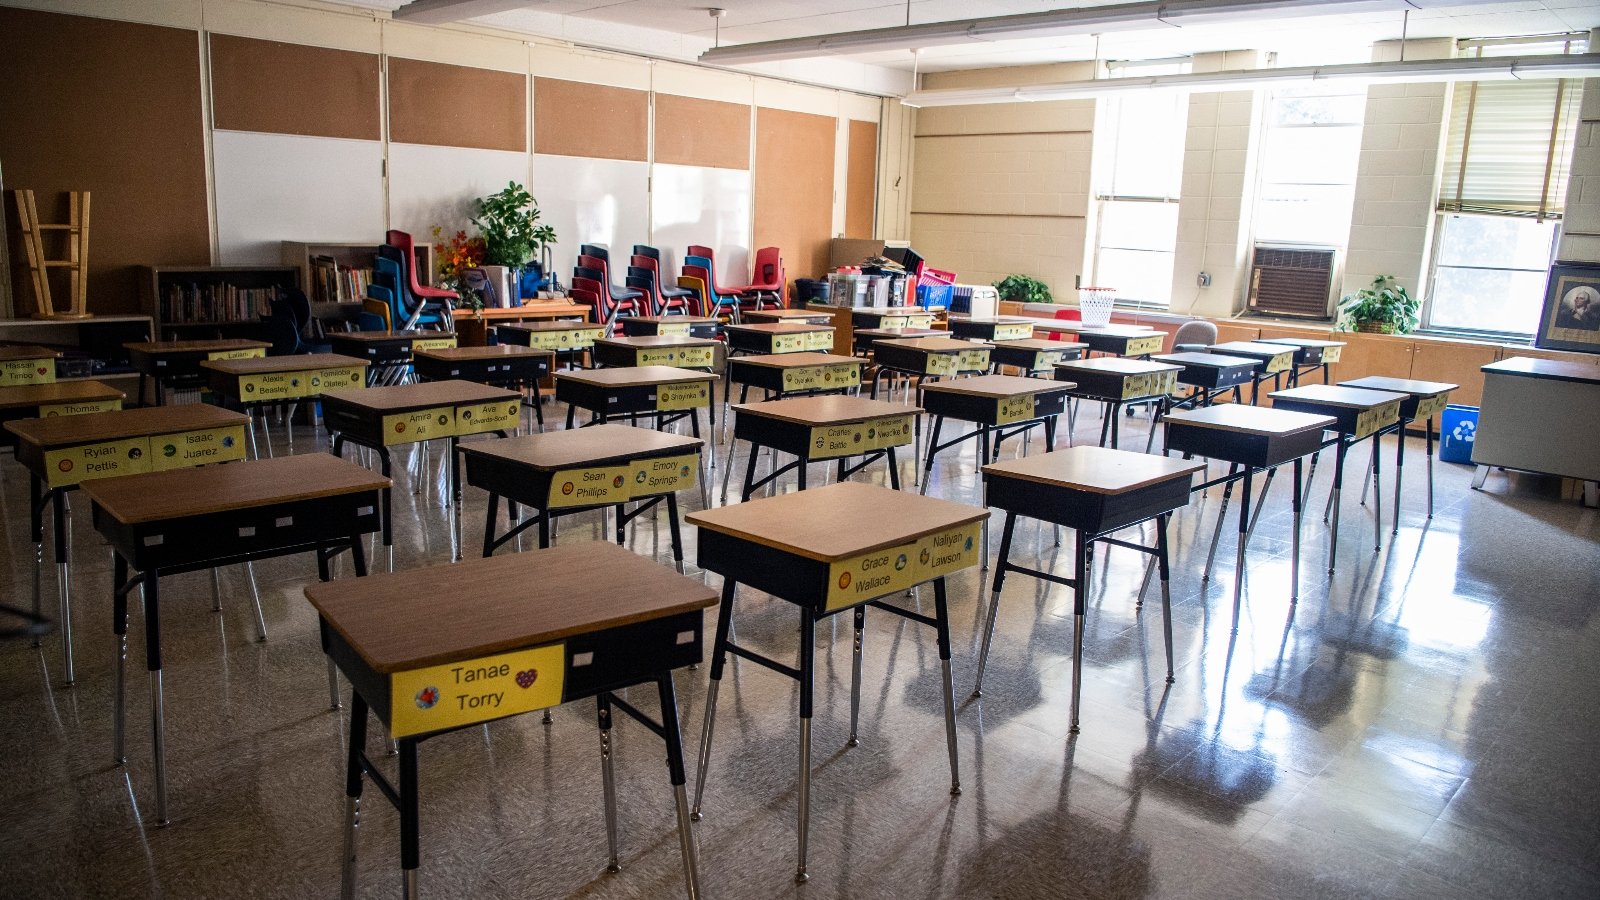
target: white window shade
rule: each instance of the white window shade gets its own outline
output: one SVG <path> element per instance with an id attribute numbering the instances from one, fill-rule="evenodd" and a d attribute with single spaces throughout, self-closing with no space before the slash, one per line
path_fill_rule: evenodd
<path id="1" fill-rule="evenodd" d="M 1570 79 L 1539 80 L 1459 83 L 1455 87 L 1441 188 L 1440 210 L 1559 219 L 1562 213 L 1582 82 Z"/>

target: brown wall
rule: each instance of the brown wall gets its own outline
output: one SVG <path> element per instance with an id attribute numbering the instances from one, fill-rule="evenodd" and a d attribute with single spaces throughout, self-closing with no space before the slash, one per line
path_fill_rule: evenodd
<path id="1" fill-rule="evenodd" d="M 388 57 L 390 139 L 396 142 L 523 152 L 527 150 L 527 114 L 526 75 L 394 57 Z"/>
<path id="2" fill-rule="evenodd" d="M 380 103 L 381 60 L 378 55 L 215 34 L 210 36 L 213 119 L 216 128 L 235 130 L 367 140 L 381 140 Z"/>
<path id="3" fill-rule="evenodd" d="M 648 95 L 645 91 L 536 77 L 534 92 L 535 124 L 535 153 L 639 161 L 646 161 L 648 153 Z"/>
<path id="4" fill-rule="evenodd" d="M 847 180 L 845 235 L 852 237 L 872 237 L 874 233 L 878 126 L 875 122 L 851 120 L 848 124 Z"/>
<path id="5" fill-rule="evenodd" d="M 18 234 L 13 189 L 34 189 L 44 221 L 65 221 L 67 190 L 91 190 L 89 310 L 103 314 L 139 311 L 136 266 L 152 264 L 207 264 L 210 254 L 200 85 L 199 36 L 193 31 L 0 7 L 0 166 L 13 265 L 12 281 L 17 311 L 32 310 L 34 301 Z M 64 276 L 55 289 L 58 306 L 65 300 Z"/>
<path id="6" fill-rule="evenodd" d="M 764 108 L 758 108 L 754 189 L 755 210 L 753 247 L 779 246 L 790 278 L 814 278 L 826 271 L 831 234 L 836 118 Z"/>
<path id="7" fill-rule="evenodd" d="M 656 93 L 655 98 L 655 161 L 660 163 L 748 170 L 750 161 L 750 106 Z"/>

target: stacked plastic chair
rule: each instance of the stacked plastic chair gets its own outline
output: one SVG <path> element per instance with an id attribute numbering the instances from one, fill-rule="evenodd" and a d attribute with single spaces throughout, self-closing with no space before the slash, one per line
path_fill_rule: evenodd
<path id="1" fill-rule="evenodd" d="M 414 242 L 410 233 L 390 229 L 386 234 L 386 248 L 391 248 L 392 253 L 380 248 L 380 257 L 387 256 L 399 264 L 395 279 L 397 289 L 394 300 L 398 303 L 392 321 L 404 322 L 403 328 L 433 327 L 442 330 L 453 330 L 452 308 L 457 296 L 452 290 L 421 285 L 417 277 Z"/>
<path id="2" fill-rule="evenodd" d="M 778 247 L 765 247 L 757 250 L 755 257 L 753 283 L 746 285 L 727 288 L 731 292 L 740 295 L 742 305 L 747 309 L 767 308 L 762 304 L 775 304 L 777 309 L 789 307 L 787 295 L 787 280 Z"/>
<path id="3" fill-rule="evenodd" d="M 740 314 L 741 308 L 738 295 L 720 289 L 716 281 L 712 261 L 705 256 L 690 255 L 685 257 L 679 286 L 695 289 L 700 299 L 700 315 L 720 318 L 727 317 L 737 324 L 741 319 Z"/>

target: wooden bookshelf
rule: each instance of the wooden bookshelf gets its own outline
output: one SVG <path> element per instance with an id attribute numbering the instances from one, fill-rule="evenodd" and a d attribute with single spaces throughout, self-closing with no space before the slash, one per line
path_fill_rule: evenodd
<path id="1" fill-rule="evenodd" d="M 204 311 L 214 307 L 232 291 L 278 291 L 298 286 L 300 274 L 296 268 L 263 266 L 143 266 L 141 279 L 142 309 L 155 321 L 159 340 L 202 339 L 209 337 L 243 337 L 260 330 L 259 306 L 252 306 L 247 296 L 244 310 L 226 311 L 220 318 Z M 174 310 L 180 296 L 188 309 Z M 254 299 L 270 299 L 264 295 L 255 295 Z"/>
<path id="2" fill-rule="evenodd" d="M 364 292 L 351 292 L 349 277 L 336 278 L 336 293 L 326 290 L 317 272 L 319 258 L 330 258 L 342 273 L 351 269 L 365 272 L 364 280 L 370 283 L 379 241 L 346 243 L 283 241 L 281 245 L 281 262 L 299 269 L 299 284 L 313 304 L 342 303 L 356 303 L 364 299 Z M 424 286 L 431 285 L 434 268 L 434 257 L 432 244 L 419 240 L 415 247 L 418 282 Z"/>

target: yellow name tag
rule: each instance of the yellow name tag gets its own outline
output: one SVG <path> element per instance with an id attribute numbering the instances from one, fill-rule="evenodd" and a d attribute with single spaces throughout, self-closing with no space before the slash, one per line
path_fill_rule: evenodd
<path id="1" fill-rule="evenodd" d="M 92 479 L 143 473 L 150 470 L 148 437 L 105 442 L 49 451 L 43 455 L 50 487 L 68 486 Z"/>
<path id="2" fill-rule="evenodd" d="M 908 327 L 909 317 L 902 315 L 889 315 L 880 317 L 880 323 L 878 327 L 883 328 L 903 328 Z"/>
<path id="3" fill-rule="evenodd" d="M 966 350 L 960 351 L 958 365 L 959 371 L 986 371 L 990 366 L 990 349 L 984 349 Z"/>
<path id="4" fill-rule="evenodd" d="M 461 435 L 477 434 L 505 430 L 518 425 L 521 406 L 520 400 L 508 400 L 481 404 L 467 405 L 456 408 L 456 434 Z"/>
<path id="5" fill-rule="evenodd" d="M 1149 396 L 1150 375 L 1145 374 L 1131 375 L 1124 378 L 1122 384 L 1121 398 L 1125 400 L 1142 397 Z"/>
<path id="6" fill-rule="evenodd" d="M 1048 371 L 1053 369 L 1054 365 L 1065 360 L 1066 355 L 1065 351 L 1040 351 L 1035 354 L 1034 361 L 1031 371 Z"/>
<path id="7" fill-rule="evenodd" d="M 932 327 L 934 317 L 930 314 L 913 314 L 906 317 L 907 327 L 924 329 Z"/>
<path id="8" fill-rule="evenodd" d="M 1442 411 L 1449 404 L 1449 394 L 1447 392 L 1436 396 L 1421 398 L 1418 403 L 1414 418 L 1419 421 L 1428 419 Z"/>
<path id="9" fill-rule="evenodd" d="M 365 387 L 364 367 L 351 366 L 318 370 L 308 373 L 309 379 L 306 396 L 316 396 L 325 391 Z"/>
<path id="10" fill-rule="evenodd" d="M 790 368 L 783 370 L 782 387 L 785 393 L 807 390 L 827 390 L 853 387 L 860 384 L 860 365 L 852 363 Z"/>
<path id="11" fill-rule="evenodd" d="M 249 348 L 243 349 L 226 350 L 207 352 L 206 360 L 230 360 L 256 358 L 264 358 L 266 354 L 265 348 Z"/>
<path id="12" fill-rule="evenodd" d="M 412 343 L 413 350 L 427 350 L 450 349 L 457 347 L 457 338 L 452 336 L 437 338 L 424 338 L 414 339 Z"/>
<path id="13" fill-rule="evenodd" d="M 812 427 L 810 437 L 810 459 L 830 459 L 864 453 L 873 448 L 866 443 L 866 429 L 864 423 Z"/>
<path id="14" fill-rule="evenodd" d="M 46 418 L 121 410 L 122 403 L 121 399 L 107 399 L 105 400 L 84 401 L 61 404 L 44 405 L 39 407 L 39 417 Z"/>
<path id="15" fill-rule="evenodd" d="M 1177 390 L 1177 371 L 1166 371 L 1150 375 L 1151 394 L 1170 394 Z"/>
<path id="16" fill-rule="evenodd" d="M 633 464 L 630 493 L 630 497 L 641 497 L 674 492 L 694 486 L 699 459 L 694 453 L 680 456 L 636 460 Z"/>
<path id="17" fill-rule="evenodd" d="M 865 422 L 866 432 L 864 443 L 868 449 L 876 450 L 902 446 L 911 442 L 913 438 L 913 417 L 910 413 L 877 418 Z"/>
<path id="18" fill-rule="evenodd" d="M 631 497 L 631 480 L 635 473 L 631 465 L 557 471 L 552 478 L 546 505 L 548 509 L 623 503 Z"/>
<path id="19" fill-rule="evenodd" d="M 1358 439 L 1366 437 L 1381 429 L 1397 422 L 1400 403 L 1398 400 L 1388 404 L 1363 411 L 1357 415 L 1354 437 Z"/>
<path id="20" fill-rule="evenodd" d="M 677 347 L 675 348 L 653 348 L 637 350 L 636 364 L 640 366 L 653 365 L 664 365 L 687 368 L 708 368 L 713 365 L 714 347 Z"/>
<path id="21" fill-rule="evenodd" d="M 1337 346 L 1330 346 L 1323 348 L 1322 362 L 1325 364 L 1335 363 L 1339 361 L 1342 353 L 1343 345 Z"/>
<path id="22" fill-rule="evenodd" d="M 564 644 L 556 644 L 397 673 L 391 676 L 390 732 L 396 738 L 458 727 L 559 705 L 562 699 L 565 662 Z"/>
<path id="23" fill-rule="evenodd" d="M 857 556 L 830 565 L 829 588 L 825 603 L 826 610 L 840 609 L 908 589 L 918 582 L 917 569 L 914 563 L 919 551 L 916 542 Z"/>
<path id="24" fill-rule="evenodd" d="M 689 323 L 670 323 L 662 322 L 656 324 L 656 329 L 655 333 L 659 335 L 675 335 L 686 336 L 691 333 L 691 327 Z"/>
<path id="25" fill-rule="evenodd" d="M 299 398 L 306 395 L 306 384 L 309 379 L 309 373 L 299 372 L 283 372 L 240 376 L 238 380 L 239 398 L 246 402 Z"/>
<path id="26" fill-rule="evenodd" d="M 456 412 L 454 407 L 447 406 L 383 416 L 381 425 L 384 446 L 391 446 L 447 437 L 456 434 Z"/>
<path id="27" fill-rule="evenodd" d="M 959 369 L 959 363 L 958 354 L 946 353 L 930 353 L 925 356 L 924 374 L 941 376 L 946 375 L 955 375 Z"/>
<path id="28" fill-rule="evenodd" d="M 663 384 L 657 386 L 656 409 L 660 411 L 687 410 L 708 406 L 710 402 L 710 388 L 708 382 L 688 382 L 675 384 Z"/>
<path id="29" fill-rule="evenodd" d="M 830 351 L 834 344 L 833 330 L 829 329 L 825 331 L 818 331 L 805 333 L 807 349 L 813 351 Z"/>
<path id="30" fill-rule="evenodd" d="M 530 332 L 530 346 L 541 349 L 562 350 L 588 349 L 593 346 L 594 340 L 602 333 L 602 329 L 571 329 L 573 330 L 534 332 Z"/>
<path id="31" fill-rule="evenodd" d="M 1031 394 L 1000 399 L 997 405 L 995 425 L 1004 425 L 1035 419 L 1035 397 Z"/>
<path id="32" fill-rule="evenodd" d="M 792 334 L 778 334 L 772 336 L 771 345 L 771 352 L 775 354 L 806 351 L 810 346 L 810 341 L 808 333 L 796 333 Z"/>
<path id="33" fill-rule="evenodd" d="M 977 564 L 981 550 L 978 538 L 981 528 L 981 521 L 966 525 L 921 538 L 917 543 L 918 550 L 916 561 L 918 582 L 944 576 Z"/>
<path id="34" fill-rule="evenodd" d="M 243 424 L 157 436 L 149 439 L 150 471 L 163 471 L 215 463 L 237 461 L 245 459 L 245 432 Z"/>
<path id="35" fill-rule="evenodd" d="M 1003 323 L 995 326 L 994 331 L 995 340 L 1019 340 L 1032 338 L 1033 326 L 1027 323 Z"/>
<path id="36" fill-rule="evenodd" d="M 1286 352 L 1275 355 L 1268 361 L 1264 369 L 1264 374 L 1271 374 L 1288 370 L 1292 365 L 1296 351 L 1292 349 Z"/>
<path id="37" fill-rule="evenodd" d="M 1163 349 L 1164 335 L 1158 333 L 1149 336 L 1130 339 L 1126 342 L 1125 355 L 1130 356 L 1140 356 L 1154 353 L 1158 353 Z"/>
<path id="38" fill-rule="evenodd" d="M 54 358 L 46 358 L 31 360 L 9 360 L 0 362 L 0 386 L 9 386 L 54 383 L 56 379 Z"/>

